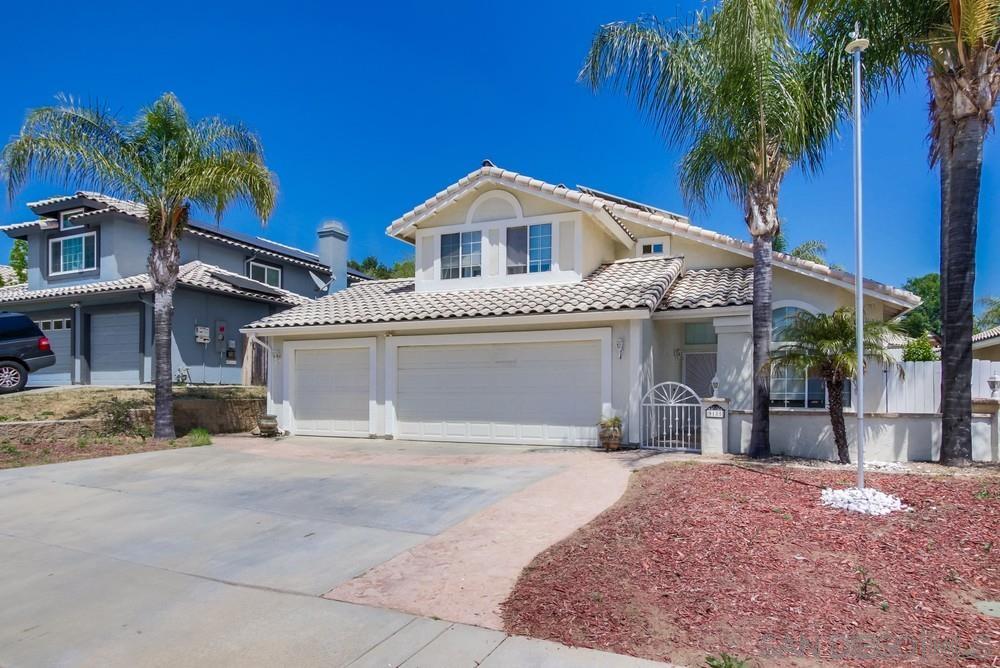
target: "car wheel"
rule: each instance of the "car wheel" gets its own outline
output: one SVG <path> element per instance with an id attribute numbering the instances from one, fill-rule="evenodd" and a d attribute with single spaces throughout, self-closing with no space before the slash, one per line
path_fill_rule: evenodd
<path id="1" fill-rule="evenodd" d="M 22 390 L 26 383 L 27 379 L 27 371 L 21 364 L 11 361 L 0 362 L 0 394 L 12 393 Z"/>

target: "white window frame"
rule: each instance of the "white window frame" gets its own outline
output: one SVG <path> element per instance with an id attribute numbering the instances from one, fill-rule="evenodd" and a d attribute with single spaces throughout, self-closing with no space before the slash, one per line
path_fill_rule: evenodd
<path id="1" fill-rule="evenodd" d="M 504 236 L 503 243 L 504 252 L 501 261 L 502 275 L 509 276 L 536 275 L 550 273 L 556 268 L 555 255 L 557 248 L 555 247 L 556 235 L 555 231 L 556 223 L 549 221 L 534 222 L 521 225 L 510 225 L 501 230 Z M 525 254 L 526 260 L 525 271 L 521 273 L 509 273 L 507 237 L 510 230 L 519 227 L 526 227 L 526 245 Z M 541 271 L 531 271 L 533 260 L 531 246 L 531 228 L 549 225 L 549 268 Z"/>
<path id="2" fill-rule="evenodd" d="M 72 275 L 98 269 L 98 251 L 95 231 L 78 234 L 49 238 L 47 247 L 48 253 L 47 260 L 51 265 L 52 255 L 52 245 L 57 242 L 61 244 L 68 240 L 79 238 L 94 237 L 94 266 L 90 267 L 85 266 L 79 269 L 67 270 L 62 270 L 63 257 L 62 252 L 62 246 L 60 249 L 60 264 L 59 271 L 52 271 L 53 267 L 49 266 L 48 276 Z M 84 248 L 84 262 L 85 260 L 85 247 Z M 84 239 L 83 243 L 84 247 L 86 243 Z"/>
<path id="3" fill-rule="evenodd" d="M 283 273 L 281 267 L 276 267 L 272 265 L 251 260 L 249 261 L 248 276 L 252 280 L 258 280 L 253 278 L 253 267 L 263 268 L 265 280 L 261 282 L 272 287 L 281 288 L 283 280 Z M 278 275 L 278 284 L 274 285 L 266 281 L 267 273 L 268 270 L 277 271 Z"/>
<path id="4" fill-rule="evenodd" d="M 437 244 L 437 254 L 439 259 L 438 276 L 439 280 L 446 281 L 452 281 L 466 279 L 474 279 L 481 278 L 483 274 L 483 258 L 484 236 L 482 230 L 460 230 L 451 232 L 444 232 L 439 236 Z M 454 235 L 459 236 L 458 245 L 458 276 L 444 278 L 443 255 L 442 248 L 444 236 L 449 236 Z M 479 265 L 469 265 L 470 270 L 474 267 L 478 267 L 479 274 L 474 276 L 462 276 L 463 264 L 463 259 L 472 255 L 465 252 L 465 240 L 462 238 L 467 235 L 474 236 L 479 235 Z"/>
<path id="5" fill-rule="evenodd" d="M 60 230 L 69 230 L 78 229 L 84 227 L 84 223 L 76 223 L 68 222 L 67 219 L 72 216 L 86 212 L 83 207 L 67 210 L 59 212 L 59 226 Z"/>
<path id="6" fill-rule="evenodd" d="M 422 256 L 424 239 L 432 238 L 433 260 L 427 263 L 427 274 L 422 278 L 418 270 L 416 285 L 416 291 L 448 291 L 458 289 L 470 289 L 577 282 L 582 279 L 584 216 L 579 211 L 518 218 L 439 226 L 417 230 L 415 240 L 418 267 L 427 261 Z M 519 274 L 506 274 L 506 231 L 509 227 L 530 226 L 546 223 L 552 224 L 552 258 L 550 271 Z M 455 279 L 442 279 L 441 235 L 477 231 L 482 235 L 481 248 L 481 276 Z M 573 268 L 565 269 L 560 266 L 564 222 L 573 222 L 569 232 L 573 235 Z M 488 274 L 491 255 L 495 251 L 498 265 L 496 274 Z M 497 230 L 496 242 L 491 242 L 488 234 L 489 230 Z"/>
<path id="7" fill-rule="evenodd" d="M 666 256 L 670 255 L 671 249 L 671 238 L 668 236 L 659 236 L 639 239 L 636 243 L 635 248 L 635 257 Z M 663 246 L 660 252 L 653 251 L 644 254 L 643 249 L 646 245 L 654 246 L 659 244 Z"/>

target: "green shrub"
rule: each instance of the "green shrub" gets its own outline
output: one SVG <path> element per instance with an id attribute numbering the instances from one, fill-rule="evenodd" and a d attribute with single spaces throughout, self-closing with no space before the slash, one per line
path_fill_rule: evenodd
<path id="1" fill-rule="evenodd" d="M 203 428 L 194 428 L 187 435 L 191 445 L 194 446 L 203 446 L 210 445 L 212 442 L 211 435 L 209 431 Z"/>
<path id="2" fill-rule="evenodd" d="M 903 348 L 903 361 L 908 362 L 935 361 L 939 358 L 934 350 L 929 338 L 925 336 L 921 336 L 907 342 Z"/>
<path id="3" fill-rule="evenodd" d="M 710 668 L 747 668 L 749 664 L 748 660 L 739 658 L 723 652 L 719 657 L 712 656 L 708 656 L 705 661 L 706 665 Z"/>
<path id="4" fill-rule="evenodd" d="M 101 418 L 101 431 L 104 435 L 111 436 L 124 435 L 146 437 L 149 433 L 147 427 L 135 418 L 134 413 L 135 409 L 143 407 L 143 402 L 136 400 L 124 400 L 115 397 L 101 403 L 99 407 Z"/>

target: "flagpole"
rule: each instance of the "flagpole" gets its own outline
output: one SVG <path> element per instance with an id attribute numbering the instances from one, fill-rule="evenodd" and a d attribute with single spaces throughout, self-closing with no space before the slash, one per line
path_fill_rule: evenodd
<path id="1" fill-rule="evenodd" d="M 862 135 L 861 54 L 869 45 L 869 40 L 860 37 L 860 24 L 856 22 L 854 32 L 850 35 L 852 40 L 845 49 L 853 58 L 853 110 L 854 132 L 854 214 L 856 271 L 855 278 L 855 306 L 857 366 L 855 378 L 856 397 L 857 443 L 857 487 L 863 490 L 865 485 L 864 472 L 864 446 L 865 442 L 864 419 L 864 326 L 863 281 L 863 227 L 862 204 Z"/>

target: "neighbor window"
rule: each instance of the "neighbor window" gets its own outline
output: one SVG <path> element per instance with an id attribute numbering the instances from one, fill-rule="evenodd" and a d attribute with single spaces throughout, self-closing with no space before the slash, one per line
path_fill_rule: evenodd
<path id="1" fill-rule="evenodd" d="M 441 236 L 441 279 L 447 279 L 477 277 L 481 275 L 481 247 L 482 233 L 479 231 L 447 234 Z"/>
<path id="2" fill-rule="evenodd" d="M 798 369 L 787 367 L 781 367 L 773 371 L 771 378 L 770 406 L 774 407 L 795 408 L 827 408 L 827 399 L 825 382 L 821 377 Z M 851 380 L 845 380 L 842 398 L 844 407 L 851 407 Z"/>
<path id="3" fill-rule="evenodd" d="M 547 223 L 528 226 L 520 226 L 507 228 L 506 237 L 506 270 L 508 275 L 515 274 L 546 272 L 551 270 L 552 262 L 552 225 Z"/>
<path id="4" fill-rule="evenodd" d="M 91 232 L 84 234 L 50 239 L 49 246 L 50 265 L 49 270 L 50 275 L 72 273 L 96 269 L 96 233 Z"/>
<path id="5" fill-rule="evenodd" d="M 275 287 L 281 287 L 281 269 L 279 268 L 252 261 L 250 263 L 250 278 L 265 284 Z"/>
<path id="6" fill-rule="evenodd" d="M 70 229 L 74 229 L 84 226 L 80 223 L 75 223 L 69 219 L 73 216 L 83 213 L 85 210 L 82 208 L 77 208 L 60 212 L 59 217 L 60 225 L 60 229 L 65 230 Z"/>

